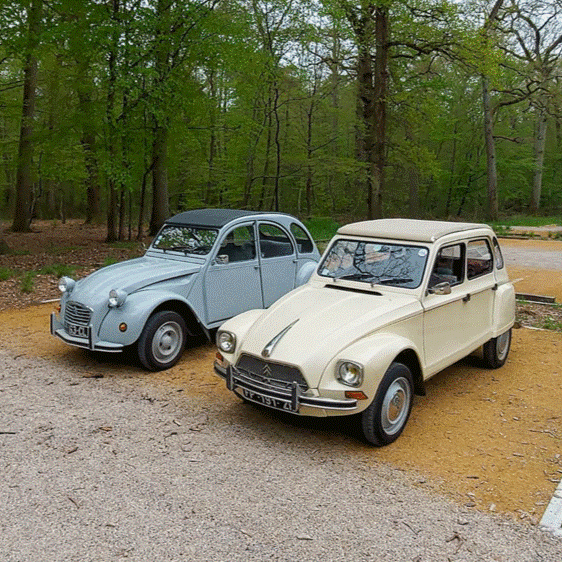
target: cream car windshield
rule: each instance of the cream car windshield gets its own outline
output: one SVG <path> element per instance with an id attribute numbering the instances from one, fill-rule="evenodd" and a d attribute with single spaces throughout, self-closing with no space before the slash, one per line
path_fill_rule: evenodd
<path id="1" fill-rule="evenodd" d="M 318 269 L 319 275 L 330 278 L 357 281 L 373 284 L 414 289 L 420 285 L 429 253 L 426 247 L 371 241 L 363 241 L 339 239 L 332 246 L 324 258 Z"/>
<path id="2" fill-rule="evenodd" d="M 164 225 L 152 244 L 152 248 L 167 251 L 175 251 L 187 254 L 205 255 L 209 253 L 213 246 L 218 234 L 218 230 L 186 225 Z"/>

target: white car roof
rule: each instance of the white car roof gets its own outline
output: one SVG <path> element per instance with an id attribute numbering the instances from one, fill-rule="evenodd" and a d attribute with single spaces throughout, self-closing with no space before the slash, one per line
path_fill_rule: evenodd
<path id="1" fill-rule="evenodd" d="M 434 242 L 439 239 L 450 234 L 484 229 L 491 233 L 491 228 L 486 224 L 420 220 L 397 218 L 382 219 L 358 222 L 345 225 L 338 229 L 337 233 L 341 235 L 347 235 L 423 242 Z"/>

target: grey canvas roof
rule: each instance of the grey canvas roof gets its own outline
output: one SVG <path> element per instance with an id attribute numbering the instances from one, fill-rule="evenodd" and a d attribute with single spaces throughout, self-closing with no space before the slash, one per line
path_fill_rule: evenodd
<path id="1" fill-rule="evenodd" d="M 166 223 L 195 225 L 205 227 L 220 228 L 227 224 L 233 220 L 243 217 L 264 214 L 259 212 L 242 210 L 226 209 L 200 209 L 183 212 L 167 219 Z"/>
<path id="2" fill-rule="evenodd" d="M 423 242 L 433 242 L 442 237 L 454 233 L 482 229 L 491 230 L 489 226 L 484 224 L 438 221 L 417 220 L 411 219 L 395 218 L 391 219 L 381 219 L 348 224 L 338 229 L 338 234 L 358 236 L 364 236 L 388 239 L 405 240 Z"/>

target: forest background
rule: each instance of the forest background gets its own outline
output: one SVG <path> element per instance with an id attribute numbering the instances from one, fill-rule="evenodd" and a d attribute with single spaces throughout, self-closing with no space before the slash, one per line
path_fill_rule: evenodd
<path id="1" fill-rule="evenodd" d="M 286 211 L 304 218 L 328 216 L 341 220 L 401 216 L 494 221 L 514 214 L 555 215 L 562 209 L 562 0 L 361 0 L 0 0 L 0 213 L 17 233 L 30 230 L 33 219 L 83 218 L 89 223 L 106 223 L 108 242 L 153 233 L 171 213 L 199 207 L 223 207 Z"/>

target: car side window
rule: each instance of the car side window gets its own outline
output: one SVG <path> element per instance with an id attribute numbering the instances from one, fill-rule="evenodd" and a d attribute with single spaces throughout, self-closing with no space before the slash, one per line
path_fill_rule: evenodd
<path id="1" fill-rule="evenodd" d="M 472 279 L 491 272 L 493 271 L 493 255 L 489 244 L 486 239 L 469 241 L 467 245 L 467 278 Z"/>
<path id="2" fill-rule="evenodd" d="M 291 241 L 287 234 L 277 226 L 271 224 L 263 223 L 259 227 L 259 238 L 261 257 L 264 258 L 269 258 L 292 255 L 294 251 Z"/>
<path id="3" fill-rule="evenodd" d="M 447 246 L 440 249 L 437 255 L 433 269 L 431 273 L 429 284 L 430 288 L 440 283 L 448 282 L 451 286 L 460 283 L 464 280 L 464 244 L 454 244 L 456 245 Z"/>
<path id="4" fill-rule="evenodd" d="M 217 255 L 217 262 L 222 264 L 235 262 L 248 261 L 256 258 L 256 250 L 254 228 L 250 225 L 236 227 L 228 233 L 222 242 Z"/>
<path id="5" fill-rule="evenodd" d="M 494 251 L 496 264 L 496 268 L 501 270 L 504 266 L 504 261 L 503 257 L 497 238 L 494 238 L 493 241 Z"/>
<path id="6" fill-rule="evenodd" d="M 296 223 L 291 223 L 290 229 L 297 242 L 297 246 L 299 253 L 309 253 L 313 252 L 314 248 L 314 244 L 313 243 L 305 231 Z"/>

